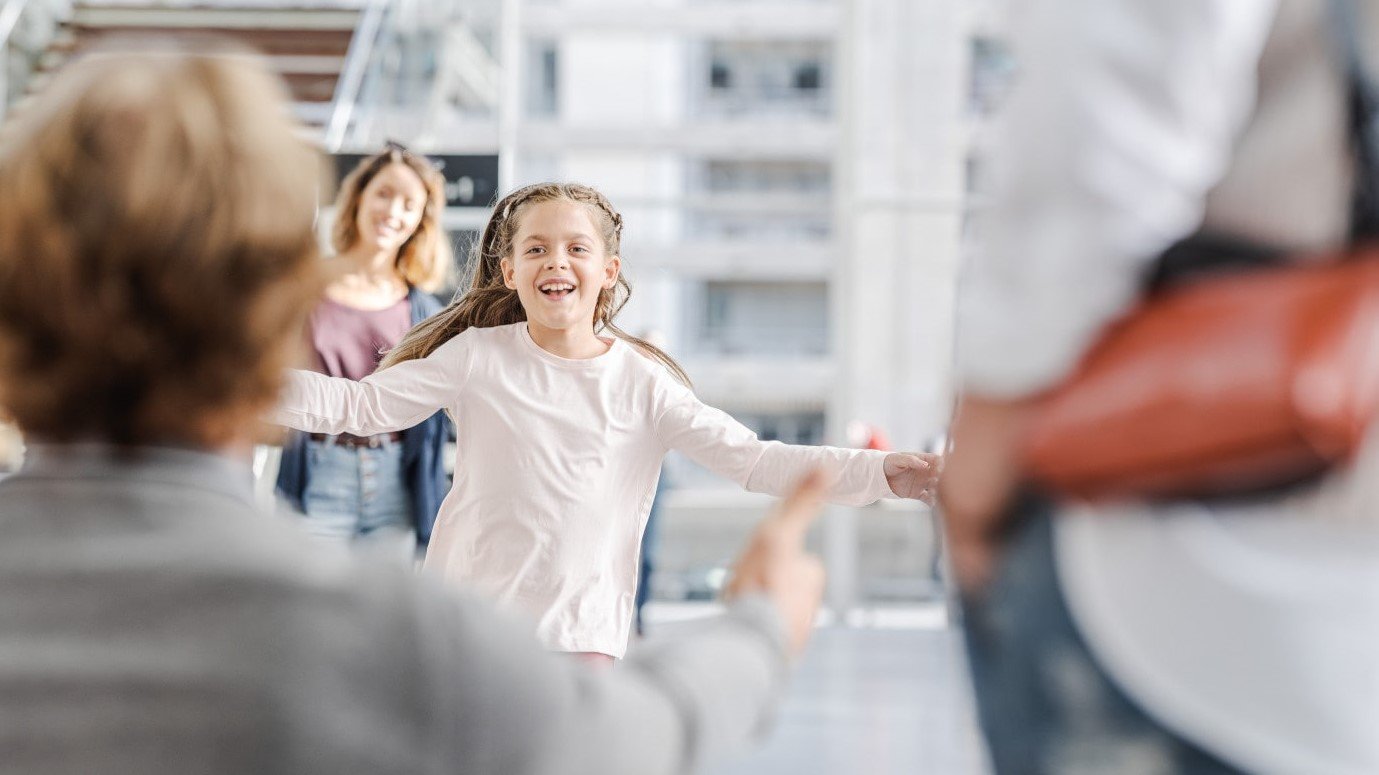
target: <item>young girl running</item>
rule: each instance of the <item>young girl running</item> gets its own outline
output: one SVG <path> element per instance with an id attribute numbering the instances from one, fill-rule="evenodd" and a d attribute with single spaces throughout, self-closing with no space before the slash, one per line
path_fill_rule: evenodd
<path id="1" fill-rule="evenodd" d="M 276 420 L 307 432 L 370 435 L 408 427 L 443 407 L 457 421 L 459 465 L 434 529 L 425 567 L 537 617 L 537 635 L 548 648 L 608 659 L 624 655 L 633 614 L 639 543 L 664 455 L 673 448 L 752 491 L 781 495 L 810 468 L 823 465 L 837 473 L 831 499 L 858 506 L 886 497 L 930 498 L 938 467 L 936 457 L 764 442 L 725 413 L 700 403 L 678 365 L 661 350 L 624 332 L 613 323 L 631 290 L 620 272 L 621 217 L 600 192 L 575 184 L 539 184 L 517 190 L 498 202 L 477 246 L 471 287 L 441 312 L 413 329 L 370 376 L 359 382 L 295 370 Z"/>

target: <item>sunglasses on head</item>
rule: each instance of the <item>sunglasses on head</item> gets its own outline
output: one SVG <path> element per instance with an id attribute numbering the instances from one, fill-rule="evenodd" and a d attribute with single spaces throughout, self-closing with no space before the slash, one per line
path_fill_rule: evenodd
<path id="1" fill-rule="evenodd" d="M 415 160 L 423 164 L 432 169 L 440 170 L 439 165 L 424 155 L 412 151 L 402 143 L 392 139 L 385 140 L 385 153 L 395 153 L 404 158 Z"/>

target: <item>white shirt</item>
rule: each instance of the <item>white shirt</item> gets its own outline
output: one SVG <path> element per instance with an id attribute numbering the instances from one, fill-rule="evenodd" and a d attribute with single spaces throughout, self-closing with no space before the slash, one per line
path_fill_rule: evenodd
<path id="1" fill-rule="evenodd" d="M 1351 179 L 1338 57 L 1322 0 L 1035 0 L 1014 6 L 1015 53 L 1021 71 L 993 151 L 997 172 L 992 209 L 983 215 L 982 241 L 965 275 L 960 304 L 959 375 L 968 390 L 994 397 L 1025 397 L 1062 380 L 1106 324 L 1130 308 L 1149 265 L 1166 246 L 1199 228 L 1302 251 L 1344 241 Z M 1379 443 L 1372 443 L 1352 470 L 1297 498 L 1226 509 L 1189 505 L 1078 510 L 1056 521 L 1056 560 L 1068 606 L 1095 655 L 1122 688 L 1159 720 L 1217 755 L 1253 773 L 1379 773 Z M 1379 42 L 1372 12 L 1364 18 L 1362 38 Z"/>
<path id="2" fill-rule="evenodd" d="M 456 419 L 458 446 L 454 484 L 440 508 L 425 567 L 536 617 L 537 636 L 549 649 L 624 655 L 632 619 L 640 542 L 664 455 L 672 448 L 753 492 L 781 495 L 811 467 L 822 464 L 839 472 L 832 499 L 860 506 L 891 495 L 880 452 L 764 442 L 726 414 L 703 404 L 662 366 L 616 338 L 605 355 L 583 360 L 563 359 L 540 348 L 521 324 L 466 330 L 426 357 L 384 369 L 359 382 L 294 370 L 275 421 L 306 431 L 367 435 L 405 428 L 444 408 Z"/>

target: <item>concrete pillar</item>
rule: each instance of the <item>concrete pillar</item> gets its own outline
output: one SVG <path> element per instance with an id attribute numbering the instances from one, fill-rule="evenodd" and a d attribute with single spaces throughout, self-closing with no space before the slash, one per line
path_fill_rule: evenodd
<path id="1" fill-rule="evenodd" d="M 832 345 L 837 377 L 829 405 L 830 439 L 838 444 L 845 423 L 855 419 L 881 425 L 899 448 L 916 448 L 928 437 L 943 430 L 951 405 L 949 379 L 954 295 L 962 222 L 966 136 L 964 96 L 968 36 L 961 2 L 914 3 L 909 0 L 850 0 L 838 46 L 840 142 L 834 172 L 838 261 L 830 285 L 834 329 Z M 842 619 L 856 603 L 858 590 L 856 518 L 833 513 L 824 530 L 824 551 L 832 581 L 828 602 Z"/>

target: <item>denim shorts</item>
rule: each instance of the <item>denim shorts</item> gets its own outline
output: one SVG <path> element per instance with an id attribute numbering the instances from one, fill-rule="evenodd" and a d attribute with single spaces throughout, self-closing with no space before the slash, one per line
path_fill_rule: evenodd
<path id="1" fill-rule="evenodd" d="M 308 476 L 303 496 L 304 524 L 308 533 L 321 540 L 356 545 L 387 544 L 401 551 L 405 548 L 415 551 L 415 534 L 412 519 L 411 496 L 403 477 L 402 444 L 386 443 L 378 447 L 348 447 L 336 444 L 333 439 L 307 441 Z"/>

